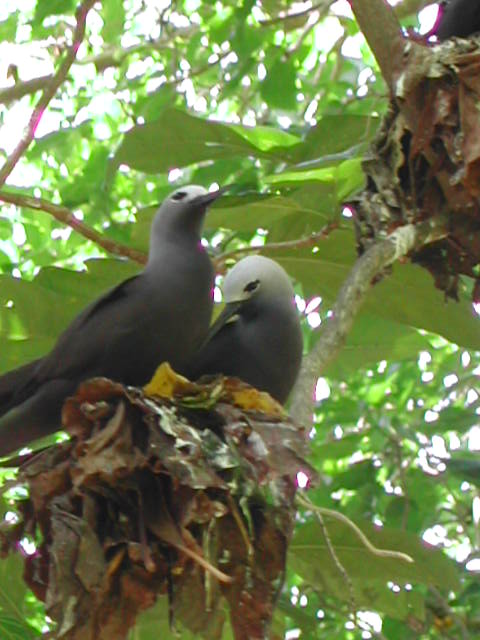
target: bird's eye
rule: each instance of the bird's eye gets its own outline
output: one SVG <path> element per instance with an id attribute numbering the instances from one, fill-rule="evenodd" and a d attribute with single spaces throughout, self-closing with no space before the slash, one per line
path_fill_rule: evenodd
<path id="1" fill-rule="evenodd" d="M 260 283 L 261 282 L 257 279 L 248 283 L 244 288 L 244 291 L 247 292 L 252 292 L 257 289 Z"/>
<path id="2" fill-rule="evenodd" d="M 172 201 L 173 200 L 178 201 L 182 200 L 186 197 L 187 193 L 184 191 L 179 191 L 175 193 L 171 196 Z"/>

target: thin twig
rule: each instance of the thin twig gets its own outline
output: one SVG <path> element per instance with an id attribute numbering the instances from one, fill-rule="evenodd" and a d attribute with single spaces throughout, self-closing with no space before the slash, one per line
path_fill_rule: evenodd
<path id="1" fill-rule="evenodd" d="M 94 5 L 96 0 L 85 0 L 79 6 L 76 13 L 76 25 L 72 43 L 67 52 L 63 61 L 51 82 L 46 87 L 32 114 L 24 135 L 14 150 L 7 159 L 0 172 L 0 188 L 4 185 L 5 181 L 13 170 L 23 154 L 31 143 L 35 135 L 35 132 L 44 113 L 49 103 L 55 94 L 57 90 L 64 81 L 76 57 L 79 48 L 84 37 L 87 15 L 89 11 Z"/>
<path id="2" fill-rule="evenodd" d="M 119 256 L 126 257 L 142 265 L 146 264 L 147 258 L 146 254 L 116 242 L 107 238 L 79 220 L 74 215 L 68 208 L 54 204 L 46 200 L 29 196 L 2 191 L 0 191 L 0 201 L 7 202 L 15 205 L 49 213 L 57 220 L 70 227 L 81 235 L 90 240 L 110 253 Z"/>
<path id="3" fill-rule="evenodd" d="M 183 75 L 179 77 L 172 80 L 168 80 L 160 86 L 163 88 L 171 86 L 175 86 L 186 80 L 199 76 L 217 65 L 226 57 L 231 53 L 231 49 L 224 51 L 217 55 L 217 59 L 213 62 L 209 62 L 189 72 L 187 72 Z"/>
<path id="4" fill-rule="evenodd" d="M 293 46 L 286 51 L 285 56 L 287 59 L 293 56 L 298 53 L 302 47 L 306 39 L 311 32 L 311 31 L 315 29 L 321 18 L 316 19 L 318 20 L 309 21 L 304 29 Z"/>
<path id="5" fill-rule="evenodd" d="M 332 222 L 327 224 L 319 231 L 304 237 L 292 240 L 272 243 L 268 243 L 264 245 L 256 246 L 251 245 L 243 247 L 221 254 L 213 260 L 215 268 L 219 271 L 222 271 L 226 262 L 231 259 L 235 259 L 242 255 L 254 253 L 268 253 L 271 251 L 294 249 L 314 246 L 318 241 L 327 237 L 334 229 L 338 228 L 338 222 Z"/>
<path id="6" fill-rule="evenodd" d="M 326 544 L 329 553 L 335 565 L 348 587 L 351 611 L 356 620 L 356 611 L 355 590 L 351 579 L 347 571 L 341 562 L 336 552 L 323 517 L 323 510 L 315 505 L 307 498 L 298 494 L 297 494 L 296 498 L 299 504 L 308 509 L 312 510 L 320 525 Z"/>
<path id="7" fill-rule="evenodd" d="M 297 500 L 302 506 L 311 510 L 317 515 L 320 514 L 340 521 L 352 530 L 371 554 L 378 557 L 399 560 L 409 563 L 414 563 L 412 557 L 402 552 L 392 550 L 382 549 L 374 546 L 354 522 L 340 512 L 330 509 L 322 507 L 318 507 L 305 497 L 297 494 Z"/>
<path id="8" fill-rule="evenodd" d="M 173 33 L 161 37 L 157 39 L 143 40 L 128 47 L 107 47 L 98 54 L 85 57 L 76 61 L 76 64 L 81 65 L 94 64 L 97 68 L 102 70 L 112 66 L 116 67 L 120 66 L 125 59 L 132 54 L 153 51 L 159 51 L 167 49 L 173 49 L 175 40 L 191 38 L 198 30 L 198 25 L 190 25 L 190 26 L 176 29 Z"/>
<path id="9" fill-rule="evenodd" d="M 244 523 L 238 509 L 236 504 L 231 495 L 228 495 L 228 501 L 230 509 L 241 535 L 241 536 L 246 548 L 249 560 L 252 560 L 254 556 L 254 549 L 249 537 Z"/>
<path id="10" fill-rule="evenodd" d="M 142 265 L 146 264 L 147 257 L 145 253 L 109 239 L 76 218 L 71 210 L 63 206 L 54 204 L 47 200 L 21 194 L 0 190 L 0 200 L 14 205 L 48 213 L 60 222 L 70 227 L 84 237 L 90 240 L 111 254 L 128 258 Z M 226 252 L 213 259 L 214 266 L 218 272 L 224 271 L 225 264 L 228 260 L 252 253 L 267 253 L 282 250 L 294 249 L 314 246 L 318 241 L 327 237 L 335 229 L 339 227 L 337 222 L 327 223 L 320 231 L 298 239 L 287 241 L 267 244 L 260 246 L 249 246 Z"/>
<path id="11" fill-rule="evenodd" d="M 334 0 L 330 0 L 326 2 L 324 0 L 315 4 L 308 8 L 295 13 L 288 13 L 284 15 L 279 15 L 274 17 L 270 19 L 260 20 L 257 22 L 263 27 L 274 25 L 283 22 L 287 22 L 290 20 L 294 20 L 305 15 L 322 8 L 330 5 Z"/>
<path id="12" fill-rule="evenodd" d="M 185 545 L 172 541 L 170 544 L 176 548 L 199 565 L 207 572 L 208 572 L 220 582 L 226 584 L 233 583 L 233 578 L 226 574 L 210 563 L 198 553 Z"/>
<path id="13" fill-rule="evenodd" d="M 400 227 L 393 233 L 367 250 L 355 263 L 339 292 L 331 315 L 324 324 L 320 334 L 320 338 L 303 362 L 299 377 L 293 391 L 291 405 L 291 414 L 299 422 L 307 425 L 311 423 L 313 404 L 313 391 L 317 378 L 334 359 L 344 344 L 355 319 L 375 279 L 386 267 L 411 251 L 447 236 L 446 223 L 441 216 L 415 225 L 411 224 Z"/>

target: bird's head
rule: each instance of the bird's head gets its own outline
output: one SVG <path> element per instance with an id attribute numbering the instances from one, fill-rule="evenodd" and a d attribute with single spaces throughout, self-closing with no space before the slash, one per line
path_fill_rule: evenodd
<path id="1" fill-rule="evenodd" d="M 266 316 L 266 312 L 273 312 L 280 307 L 284 309 L 290 305 L 294 310 L 294 291 L 290 280 L 284 269 L 276 262 L 263 256 L 256 255 L 246 257 L 240 261 L 228 272 L 223 284 L 223 291 L 225 303 L 224 309 L 211 328 L 206 341 L 210 340 L 220 329 L 228 323 L 235 322 L 240 316 L 245 319 L 254 318 L 258 315 Z"/>
<path id="2" fill-rule="evenodd" d="M 252 255 L 241 260 L 228 272 L 223 284 L 224 299 L 226 304 L 239 303 L 246 305 L 251 304 L 260 304 L 264 301 L 276 299 L 288 302 L 293 301 L 294 293 L 290 279 L 284 269 L 276 262 L 266 257 L 258 255 Z"/>
<path id="3" fill-rule="evenodd" d="M 176 237 L 192 238 L 200 240 L 206 211 L 209 205 L 213 202 L 223 193 L 222 189 L 209 193 L 204 187 L 197 185 L 189 185 L 177 189 L 165 199 L 156 214 L 152 226 L 150 250 L 153 251 L 158 242 L 172 235 Z"/>

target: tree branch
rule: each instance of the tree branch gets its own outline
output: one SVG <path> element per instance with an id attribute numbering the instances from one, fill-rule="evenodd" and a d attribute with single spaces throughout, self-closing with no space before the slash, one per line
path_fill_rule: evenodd
<path id="1" fill-rule="evenodd" d="M 322 0 L 316 4 L 314 4 L 310 7 L 293 13 L 286 13 L 283 15 L 279 15 L 272 18 L 258 21 L 258 24 L 264 27 L 273 25 L 288 21 L 297 19 L 310 13 L 320 9 L 327 9 L 335 0 Z"/>
<path id="2" fill-rule="evenodd" d="M 319 231 L 304 237 L 282 242 L 268 243 L 264 245 L 256 246 L 251 245 L 243 247 L 221 254 L 212 260 L 217 271 L 223 271 L 226 261 L 230 259 L 235 259 L 242 255 L 254 253 L 268 253 L 272 251 L 291 249 L 313 246 L 320 240 L 325 238 L 335 229 L 339 226 L 337 222 L 332 222 L 327 224 Z"/>
<path id="3" fill-rule="evenodd" d="M 52 99 L 60 85 L 64 82 L 69 70 L 75 59 L 79 48 L 85 33 L 86 19 L 89 11 L 93 6 L 96 0 L 86 0 L 77 8 L 76 17 L 76 25 L 71 46 L 69 47 L 65 57 L 54 77 L 47 86 L 32 114 L 25 133 L 15 149 L 7 159 L 0 171 L 0 188 L 4 185 L 5 181 L 13 170 L 23 154 L 32 142 L 39 123 L 51 99 Z"/>
<path id="4" fill-rule="evenodd" d="M 293 391 L 290 411 L 295 420 L 306 425 L 310 424 L 312 417 L 312 411 L 314 387 L 318 377 L 335 358 L 343 346 L 354 322 L 355 317 L 365 300 L 374 280 L 386 267 L 413 250 L 440 239 L 447 235 L 445 220 L 441 218 L 433 218 L 416 225 L 411 224 L 400 227 L 389 236 L 371 247 L 357 260 L 337 296 L 332 315 L 325 323 L 319 339 L 309 354 L 304 359 L 298 380 Z"/>
<path id="5" fill-rule="evenodd" d="M 76 64 L 83 65 L 90 63 L 95 64 L 98 70 L 102 71 L 110 66 L 119 66 L 127 56 L 142 49 L 148 50 L 152 48 L 155 50 L 170 48 L 166 42 L 160 46 L 159 41 L 153 41 L 150 43 L 142 43 L 142 45 L 136 45 L 124 50 L 121 54 L 114 51 L 107 50 L 95 56 L 79 60 L 75 60 Z M 27 95 L 37 92 L 43 88 L 55 78 L 54 74 L 50 74 L 24 82 L 18 82 L 14 86 L 0 89 L 0 104 L 6 105 Z M 220 53 L 215 61 L 208 63 L 186 72 L 179 77 L 175 77 L 162 84 L 162 88 L 170 86 L 175 86 L 187 79 L 200 76 L 204 73 L 220 63 L 232 51 L 228 50 Z"/>
<path id="6" fill-rule="evenodd" d="M 72 211 L 65 207 L 41 198 L 0 190 L 0 201 L 27 208 L 48 213 L 56 219 L 111 254 L 128 258 L 142 265 L 146 264 L 147 257 L 145 253 L 108 239 L 75 217 Z M 320 240 L 328 236 L 334 229 L 338 228 L 338 222 L 332 222 L 327 224 L 319 231 L 304 237 L 293 240 L 266 244 L 259 246 L 247 246 L 221 254 L 212 260 L 215 268 L 218 272 L 224 272 L 226 260 L 233 259 L 246 254 L 275 252 L 279 250 L 292 249 L 313 246 Z"/>
<path id="7" fill-rule="evenodd" d="M 468 640 L 470 637 L 469 631 L 464 621 L 460 615 L 456 611 L 452 609 L 444 597 L 438 589 L 434 586 L 430 584 L 429 590 L 442 610 L 447 615 L 451 617 L 455 622 L 458 628 L 461 630 L 462 640 Z"/>
<path id="8" fill-rule="evenodd" d="M 0 191 L 0 201 L 7 202 L 18 206 L 46 212 L 53 216 L 58 221 L 70 227 L 84 237 L 90 240 L 110 253 L 119 256 L 126 257 L 142 265 L 146 263 L 147 257 L 144 253 L 131 248 L 125 245 L 119 244 L 107 238 L 79 220 L 74 215 L 68 208 L 54 204 L 46 200 L 29 196 L 2 191 Z"/>
<path id="9" fill-rule="evenodd" d="M 51 82 L 54 76 L 53 74 L 49 74 L 23 82 L 18 82 L 12 86 L 0 89 L 0 104 L 7 105 L 16 100 L 20 99 L 25 96 L 36 92 L 44 88 L 47 84 Z"/>
<path id="10" fill-rule="evenodd" d="M 369 45 L 377 61 L 383 76 L 392 93 L 395 93 L 394 86 L 397 78 L 403 70 L 405 53 L 410 43 L 403 36 L 400 25 L 393 10 L 386 0 L 350 0 L 351 7 L 359 26 Z"/>
<path id="11" fill-rule="evenodd" d="M 199 29 L 196 25 L 185 28 L 179 28 L 172 34 L 144 42 L 137 43 L 126 48 L 116 47 L 107 47 L 98 54 L 75 60 L 74 63 L 78 65 L 94 64 L 99 72 L 111 67 L 119 67 L 127 57 L 136 53 L 165 50 L 172 47 L 174 42 L 177 38 L 181 38 L 185 39 L 190 37 Z M 22 82 L 18 82 L 13 86 L 0 89 L 0 104 L 7 105 L 12 102 L 42 89 L 54 80 L 55 74 L 48 74 L 41 77 Z"/>

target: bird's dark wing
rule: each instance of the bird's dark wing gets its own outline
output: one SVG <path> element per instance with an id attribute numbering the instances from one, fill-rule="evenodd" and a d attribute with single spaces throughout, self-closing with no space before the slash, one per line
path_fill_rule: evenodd
<path id="1" fill-rule="evenodd" d="M 72 360 L 66 355 L 70 347 L 80 358 L 77 362 L 80 367 L 86 365 L 89 358 L 92 354 L 90 349 L 85 352 L 86 342 L 81 336 L 88 335 L 90 323 L 109 309 L 114 317 L 116 306 L 126 299 L 139 276 L 134 276 L 118 285 L 93 302 L 80 313 L 60 337 L 52 351 L 46 356 L 19 367 L 0 376 L 0 417 L 13 407 L 21 403 L 38 389 L 39 385 L 50 379 L 57 377 L 71 377 L 69 369 Z M 87 343 L 92 344 L 91 336 Z M 102 348 L 99 340 L 98 347 Z"/>
<path id="2" fill-rule="evenodd" d="M 4 455 L 10 451 L 22 447 L 28 442 L 54 432 L 61 428 L 61 411 L 65 398 L 75 392 L 77 382 L 70 380 L 51 380 L 41 385 L 19 403 L 14 405 L 0 417 L 0 455 Z"/>
<path id="3" fill-rule="evenodd" d="M 0 376 L 0 416 L 2 415 L 18 402 L 18 395 L 22 393 L 28 383 L 28 381 L 34 379 L 36 369 L 40 366 L 41 358 L 21 366 Z"/>
<path id="4" fill-rule="evenodd" d="M 51 379 L 76 377 L 77 373 L 88 372 L 92 362 L 96 360 L 105 343 L 118 331 L 118 327 L 125 329 L 131 325 L 130 317 L 135 308 L 135 300 L 131 300 L 130 309 L 128 302 L 141 278 L 140 274 L 124 281 L 97 299 L 83 310 L 60 336 L 52 351 L 42 359 L 34 374 L 37 385 Z"/>
<path id="5" fill-rule="evenodd" d="M 74 320 L 61 337 L 65 336 L 71 331 L 77 331 L 87 324 L 90 320 L 103 311 L 106 307 L 113 308 L 115 304 L 124 299 L 128 296 L 135 284 L 141 278 L 140 274 L 129 278 L 114 287 L 98 298 L 84 309 Z"/>

